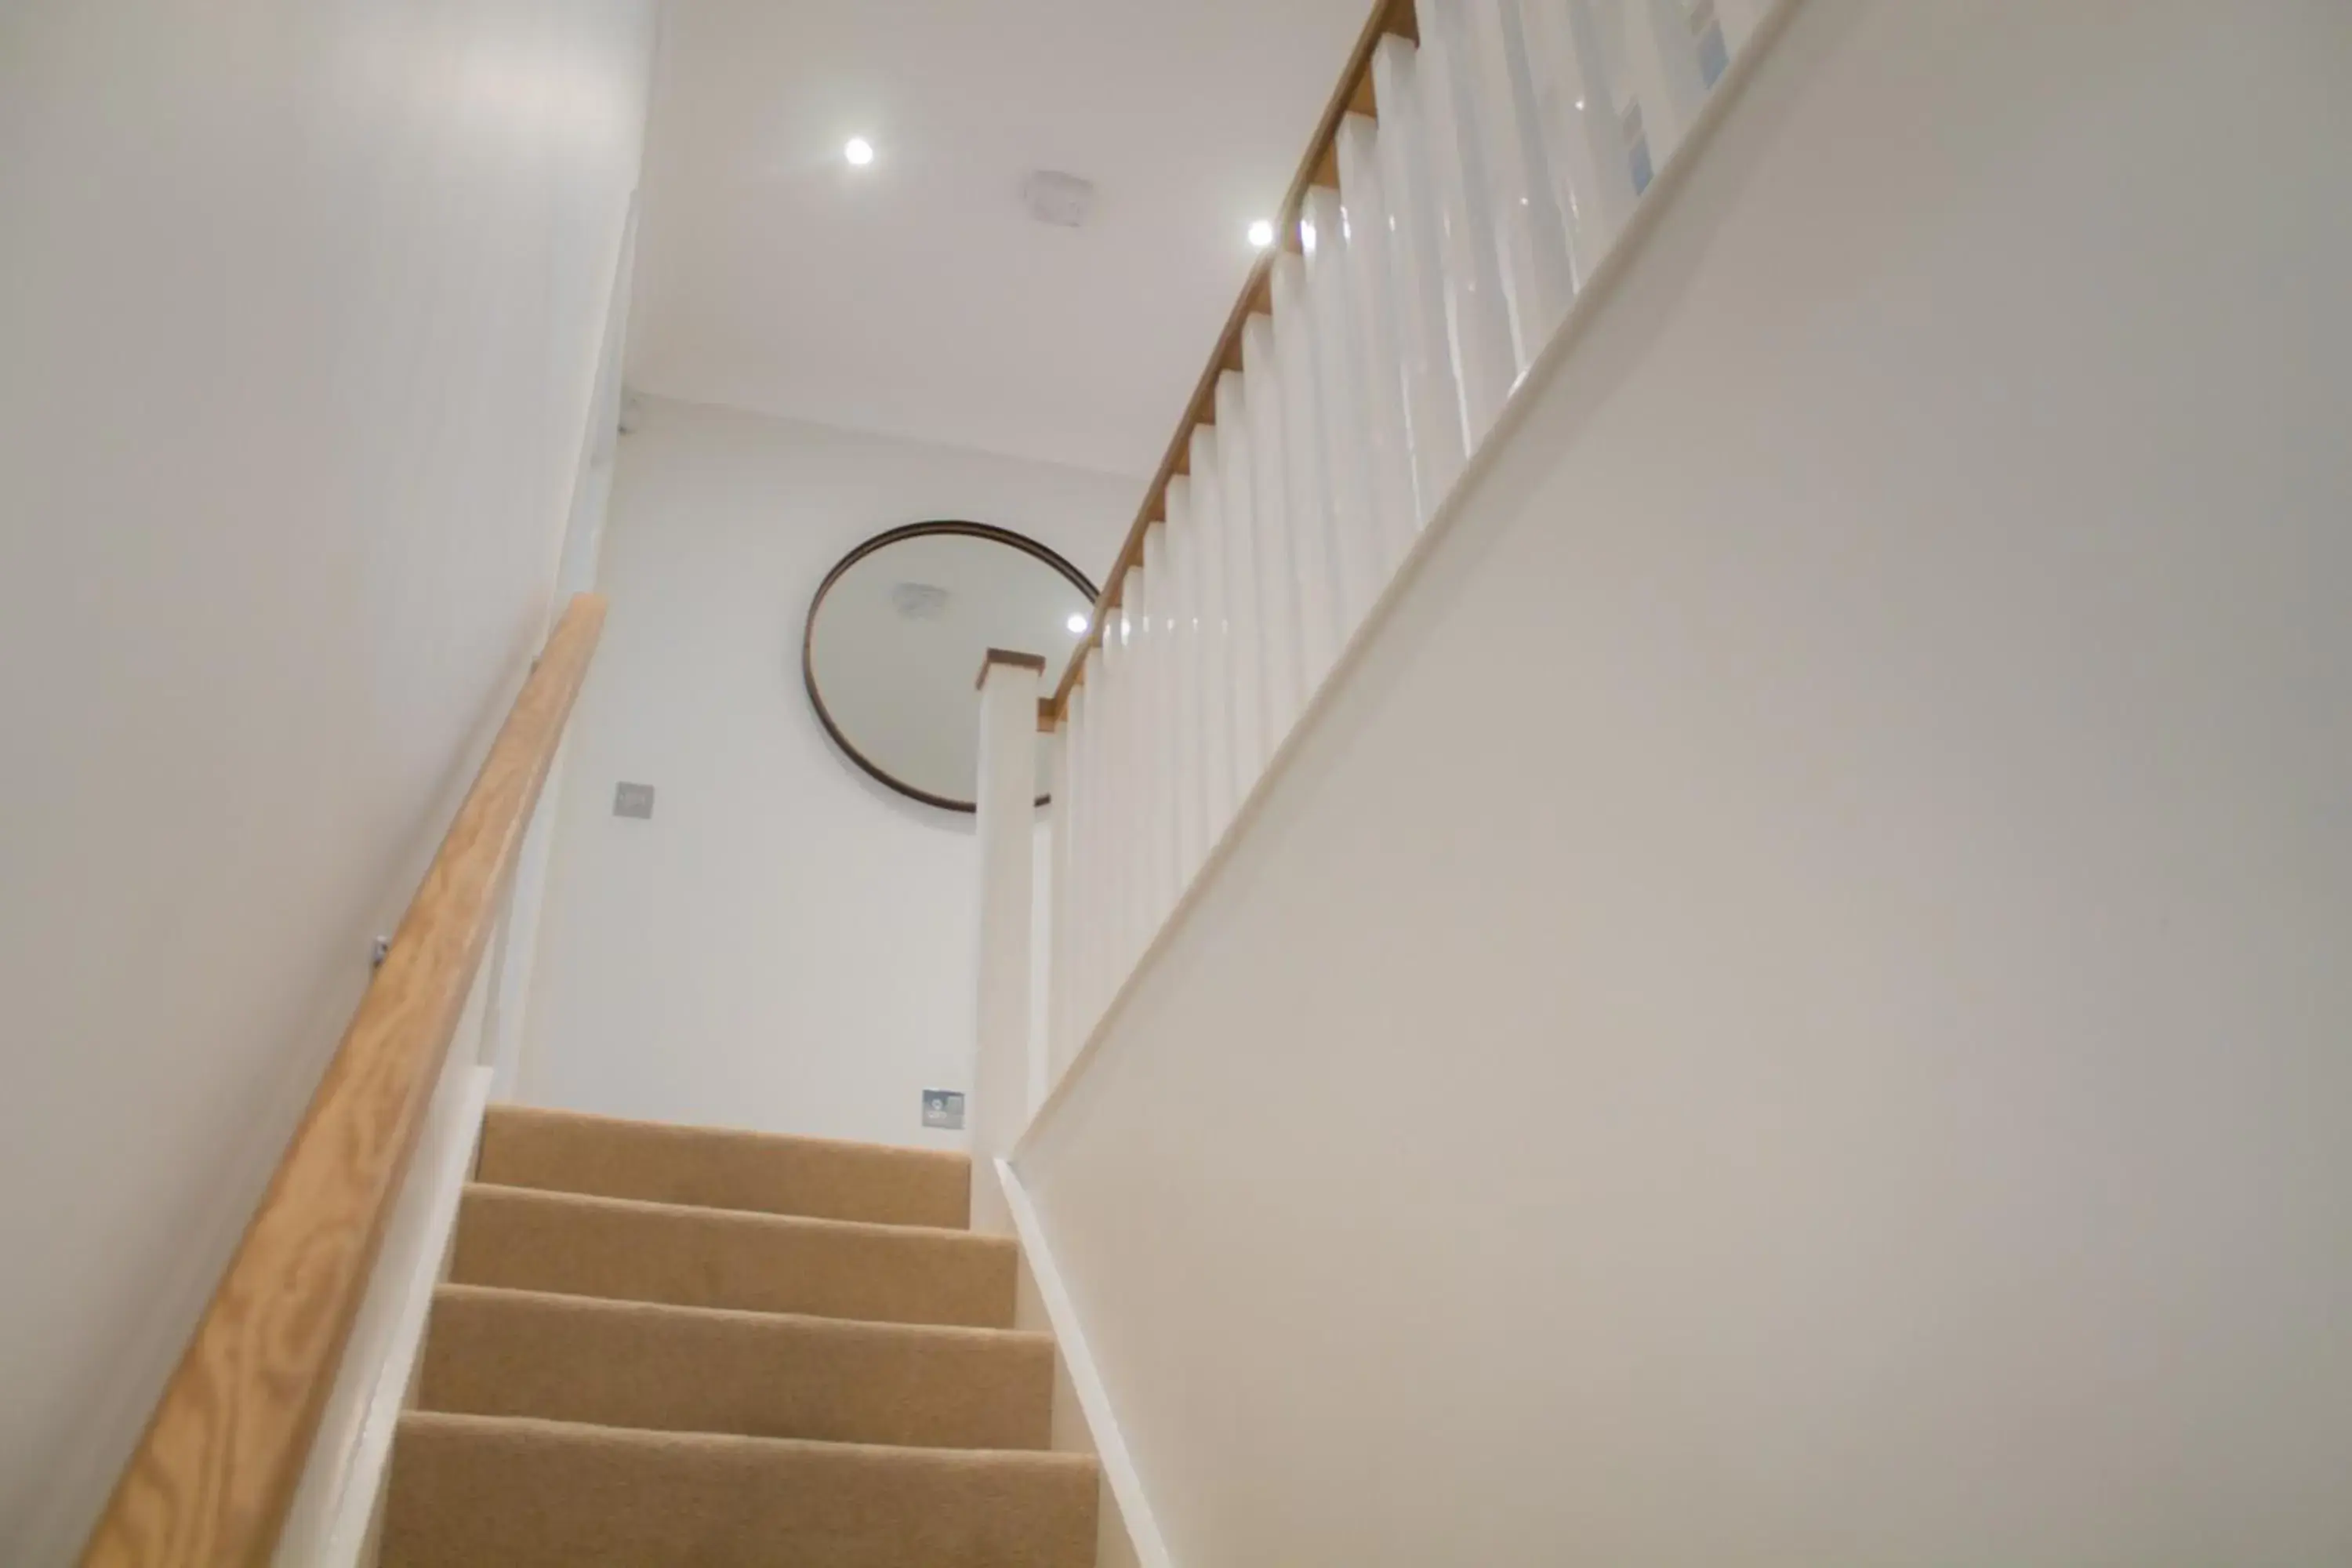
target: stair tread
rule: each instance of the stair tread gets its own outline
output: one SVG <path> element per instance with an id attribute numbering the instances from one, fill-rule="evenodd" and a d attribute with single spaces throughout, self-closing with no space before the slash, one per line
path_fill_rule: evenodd
<path id="1" fill-rule="evenodd" d="M 551 1310 L 602 1315 L 612 1314 L 681 1322 L 717 1322 L 768 1325 L 800 1331 L 913 1341 L 1031 1345 L 1050 1349 L 1055 1342 L 1051 1331 L 995 1326 L 880 1321 L 767 1310 L 706 1306 L 454 1281 L 437 1284 L 433 1297 L 436 1308 L 446 1300 L 516 1302 L 543 1305 Z"/>
<path id="2" fill-rule="evenodd" d="M 1098 1471 L 1093 1458 L 1071 1454 L 852 1444 L 735 1435 L 651 1431 L 518 1417 L 411 1411 L 401 1417 L 384 1523 L 381 1568 L 634 1568 L 648 1563 L 694 1563 L 701 1568 L 896 1568 L 917 1562 L 937 1568 L 1085 1568 L 1093 1562 Z"/>
<path id="3" fill-rule="evenodd" d="M 971 1163 L 968 1153 L 724 1128 L 686 1126 L 504 1103 L 491 1107 L 486 1116 L 478 1170 L 481 1179 L 502 1184 L 709 1207 L 962 1229 L 969 1221 Z"/>
<path id="4" fill-rule="evenodd" d="M 923 1238 L 987 1249 L 1016 1247 L 1012 1238 L 975 1233 L 962 1226 L 935 1226 L 858 1220 L 585 1193 L 495 1182 L 478 1176 L 466 1184 L 466 1192 L 496 1192 L 538 1202 L 602 1210 L 652 1211 L 719 1224 L 864 1234 L 879 1238 Z"/>
<path id="5" fill-rule="evenodd" d="M 451 1283 L 436 1290 L 417 1395 L 423 1409 L 481 1415 L 530 1416 L 607 1426 L 944 1447 L 1042 1449 L 1051 1443 L 1052 1336 L 999 1328 L 897 1323 L 625 1300 Z"/>
<path id="6" fill-rule="evenodd" d="M 1003 1328 L 1011 1326 L 1017 1248 L 1012 1239 L 954 1229 L 860 1222 L 660 1203 L 477 1182 L 465 1188 L 449 1274 L 452 1281 L 574 1295 L 842 1318 Z"/>

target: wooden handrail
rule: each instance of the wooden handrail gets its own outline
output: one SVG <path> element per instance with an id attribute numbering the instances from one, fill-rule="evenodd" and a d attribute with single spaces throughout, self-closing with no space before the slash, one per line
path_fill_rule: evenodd
<path id="1" fill-rule="evenodd" d="M 1412 0 L 1376 0 L 1273 221 L 1278 238 L 1255 263 L 1180 420 L 1174 435 L 1098 596 L 1087 636 L 1076 648 L 1040 722 L 1045 729 L 1066 713 L 1069 696 L 1082 679 L 1087 652 L 1099 645 L 1110 611 L 1121 602 L 1126 574 L 1141 560 L 1144 538 L 1151 523 L 1164 520 L 1166 488 L 1172 478 L 1188 471 L 1191 434 L 1196 426 L 1213 425 L 1216 384 L 1223 372 L 1241 369 L 1243 333 L 1252 314 L 1271 314 L 1270 271 L 1279 250 L 1298 248 L 1298 218 L 1308 191 L 1315 185 L 1338 186 L 1336 139 L 1348 113 L 1376 114 L 1370 65 L 1381 38 L 1393 35 L 1419 41 Z"/>
<path id="2" fill-rule="evenodd" d="M 274 1551 L 436 1084 L 496 919 L 496 910 L 602 627 L 605 601 L 586 594 L 572 598 L 506 721 L 404 917 L 80 1559 L 85 1568 L 260 1568 Z"/>

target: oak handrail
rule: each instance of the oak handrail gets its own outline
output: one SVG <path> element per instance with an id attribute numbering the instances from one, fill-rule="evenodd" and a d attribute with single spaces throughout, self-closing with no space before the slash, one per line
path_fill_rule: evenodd
<path id="1" fill-rule="evenodd" d="M 1121 604 L 1126 574 L 1140 561 L 1145 535 L 1152 523 L 1165 520 L 1165 493 L 1171 479 L 1188 471 L 1191 434 L 1196 426 L 1214 425 L 1215 385 L 1224 371 L 1241 369 L 1243 334 L 1252 314 L 1271 314 L 1270 279 L 1274 262 L 1280 250 L 1299 248 L 1298 220 L 1308 190 L 1318 185 L 1336 188 L 1339 183 L 1335 142 L 1348 113 L 1376 116 L 1370 66 L 1381 38 L 1393 35 L 1419 42 L 1413 0 L 1376 0 L 1273 220 L 1277 238 L 1254 264 L 1114 563 L 1106 576 L 1087 633 L 1074 650 L 1054 695 L 1041 703 L 1040 729 L 1048 729 L 1066 712 L 1069 696 L 1082 679 L 1087 653 L 1100 643 L 1110 610 Z"/>
<path id="2" fill-rule="evenodd" d="M 605 600 L 584 593 L 572 599 L 517 700 L 404 916 L 80 1559 L 84 1568 L 257 1568 L 274 1552 L 429 1102 L 496 919 L 496 910 L 601 631 Z"/>

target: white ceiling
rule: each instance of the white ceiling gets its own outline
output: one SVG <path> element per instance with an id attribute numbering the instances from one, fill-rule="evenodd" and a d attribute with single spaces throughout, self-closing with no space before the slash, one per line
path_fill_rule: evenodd
<path id="1" fill-rule="evenodd" d="M 1370 0 L 670 0 L 649 135 L 628 368 L 630 384 L 645 392 L 1139 476 L 1153 469 L 1252 258 L 1244 230 L 1277 203 L 1363 20 Z M 1020 183 L 1038 167 L 1076 173 L 1099 187 L 1093 219 L 1078 231 L 1040 225 L 1023 209 Z M 847 167 L 841 148 L 853 133 L 870 137 L 879 156 L 864 171 Z"/>

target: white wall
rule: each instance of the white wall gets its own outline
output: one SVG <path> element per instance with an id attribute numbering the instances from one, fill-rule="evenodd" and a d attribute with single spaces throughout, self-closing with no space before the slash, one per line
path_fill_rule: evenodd
<path id="1" fill-rule="evenodd" d="M 800 637 L 808 601 L 831 564 L 872 532 L 911 521 L 961 517 L 1008 526 L 1043 541 L 1094 576 L 1107 567 L 1133 513 L 1139 481 L 646 398 L 634 432 L 623 438 L 600 577 L 613 603 L 595 680 L 576 714 L 529 1030 L 528 1100 L 601 1112 L 911 1144 L 961 1146 L 961 1136 L 919 1127 L 920 1090 L 968 1088 L 975 991 L 976 857 L 970 816 L 942 813 L 886 791 L 841 756 L 817 725 L 801 684 Z M 622 779 L 654 784 L 657 802 L 650 822 L 612 816 L 613 787 Z"/>
<path id="2" fill-rule="evenodd" d="M 519 850 L 499 929 L 485 963 L 492 974 L 481 1059 L 493 1069 L 488 1091 L 494 1100 L 512 1100 L 522 1073 L 528 1011 L 569 747 L 559 744 Z M 556 579 L 558 604 L 594 588 L 617 454 L 624 390 L 623 375 L 638 227 L 636 201 L 633 197 L 614 267 L 588 418 L 569 509 Z"/>
<path id="3" fill-rule="evenodd" d="M 1308 731 L 1225 863 L 1018 1160 L 1170 1544 L 1182 1565 L 2336 1563 L 2352 1561 L 2352 1358 L 2344 1353 L 2352 1278 L 2352 442 L 2350 12 L 2334 5 L 1807 0 L 1683 191 Z"/>
<path id="4" fill-rule="evenodd" d="M 89 1 L 7 7 L 0 21 L 0 733 L 6 737 L 8 806 L 0 816 L 0 1253 L 8 1259 L 0 1324 L 0 1560 L 36 1566 L 67 1559 L 92 1518 L 363 985 L 370 937 L 389 929 L 543 631 L 624 218 L 637 167 L 655 23 L 649 0 Z"/>

